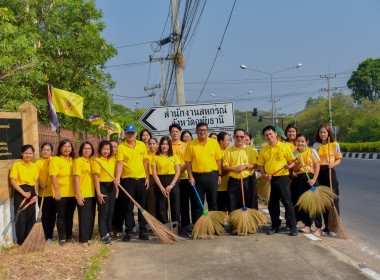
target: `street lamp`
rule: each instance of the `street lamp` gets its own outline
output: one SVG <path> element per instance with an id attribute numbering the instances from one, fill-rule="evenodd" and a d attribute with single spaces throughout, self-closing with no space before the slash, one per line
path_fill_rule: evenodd
<path id="1" fill-rule="evenodd" d="M 249 70 L 258 72 L 266 74 L 270 76 L 271 92 L 272 113 L 272 125 L 274 126 L 274 108 L 273 89 L 273 81 L 272 76 L 275 74 L 286 71 L 287 70 L 295 68 L 299 68 L 302 66 L 302 62 L 298 64 L 275 72 L 267 72 L 255 69 L 248 67 L 245 65 L 240 65 L 240 68 L 244 70 Z"/>
<path id="2" fill-rule="evenodd" d="M 139 103 L 139 101 L 136 101 L 135 110 L 135 119 L 137 123 L 137 107 Z"/>

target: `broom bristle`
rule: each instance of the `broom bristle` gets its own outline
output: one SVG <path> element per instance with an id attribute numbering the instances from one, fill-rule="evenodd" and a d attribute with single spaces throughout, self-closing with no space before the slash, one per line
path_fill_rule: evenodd
<path id="1" fill-rule="evenodd" d="M 254 209 L 252 209 L 248 208 L 248 209 L 244 211 L 243 209 L 238 209 L 232 212 L 229 216 L 229 221 L 232 227 L 238 231 L 240 233 L 244 233 L 242 234 L 246 235 L 249 233 L 256 233 L 259 228 L 260 228 L 267 223 L 267 220 L 265 216 L 260 212 Z"/>
<path id="2" fill-rule="evenodd" d="M 343 226 L 343 224 L 336 209 L 336 207 L 333 207 L 329 209 L 328 222 L 328 228 L 330 232 L 335 232 L 337 237 L 339 238 L 346 239 L 348 238 L 348 236 Z"/>
<path id="3" fill-rule="evenodd" d="M 45 237 L 43 229 L 42 222 L 36 222 L 33 226 L 27 237 L 23 243 L 20 248 L 20 252 L 26 253 L 28 252 L 43 251 L 46 243 L 45 241 Z"/>
<path id="4" fill-rule="evenodd" d="M 164 225 L 148 212 L 146 210 L 142 211 L 142 214 L 149 225 L 151 229 L 157 238 L 158 238 L 163 242 L 167 244 L 174 244 L 183 239 L 175 234 Z"/>
<path id="5" fill-rule="evenodd" d="M 210 211 L 206 216 L 202 215 L 195 224 L 193 230 L 193 238 L 195 239 L 200 238 L 205 239 L 209 234 L 211 239 L 213 239 L 214 235 L 215 234 L 219 235 L 225 231 L 224 226 L 223 228 L 224 222 L 227 217 L 226 213 L 221 211 Z"/>
<path id="6" fill-rule="evenodd" d="M 266 180 L 263 176 L 257 179 L 257 185 L 256 185 L 259 196 L 263 197 L 262 198 L 266 199 L 266 200 L 268 204 L 270 199 L 270 194 L 271 188 L 270 181 Z"/>
<path id="7" fill-rule="evenodd" d="M 331 200 L 337 198 L 337 196 L 329 187 L 323 186 L 319 186 L 313 191 L 309 190 L 303 193 L 299 198 L 296 205 L 301 209 L 308 213 L 310 217 L 315 217 L 317 214 L 324 213 L 327 207 L 331 207 Z"/>

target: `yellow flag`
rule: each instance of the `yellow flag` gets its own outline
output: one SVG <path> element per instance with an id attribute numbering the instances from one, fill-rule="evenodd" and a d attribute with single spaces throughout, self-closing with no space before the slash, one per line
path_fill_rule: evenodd
<path id="1" fill-rule="evenodd" d="M 56 89 L 58 88 L 53 88 L 53 102 L 56 112 L 59 112 L 69 116 L 76 117 L 82 119 L 83 119 L 83 97 L 74 93 L 69 92 L 64 90 Z"/>
<path id="2" fill-rule="evenodd" d="M 115 133 L 119 133 L 118 134 L 122 132 L 123 131 L 120 125 L 120 124 L 115 122 L 114 125 L 115 123 Z"/>

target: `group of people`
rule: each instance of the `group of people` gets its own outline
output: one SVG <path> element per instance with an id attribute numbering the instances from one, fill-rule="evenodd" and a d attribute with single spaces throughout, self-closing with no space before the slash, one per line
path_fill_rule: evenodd
<path id="1" fill-rule="evenodd" d="M 199 122 L 196 128 L 197 138 L 193 140 L 191 131 L 182 131 L 181 126 L 177 124 L 170 125 L 168 132 L 170 136 L 163 136 L 159 141 L 146 129 L 140 132 L 140 140 L 137 140 L 137 130 L 134 124 L 128 124 L 125 129 L 125 138 L 123 142 L 102 140 L 99 144 L 96 159 L 94 148 L 90 142 L 83 142 L 79 149 L 79 157 L 75 159 L 75 152 L 72 143 L 67 139 L 62 140 L 58 146 L 56 156 L 52 156 L 53 146 L 49 143 L 44 143 L 41 147 L 41 158 L 33 163 L 34 148 L 30 145 L 23 146 L 21 152 L 21 161 L 14 164 L 10 174 L 10 181 L 15 190 L 14 204 L 16 214 L 21 201 L 43 203 L 42 212 L 42 223 L 47 241 L 54 241 L 53 232 L 56 224 L 59 238 L 59 244 L 63 245 L 73 240 L 72 230 L 74 213 L 77 207 L 79 226 L 79 242 L 87 246 L 92 237 L 97 204 L 99 234 L 104 244 L 110 244 L 120 236 L 124 242 L 128 242 L 136 229 L 134 214 L 134 204 L 118 186 L 122 186 L 141 206 L 163 223 L 168 223 L 168 206 L 170 206 L 172 221 L 178 221 L 185 230 L 190 231 L 203 212 L 202 206 L 198 200 L 195 188 L 202 202 L 206 199 L 209 211 L 217 210 L 231 212 L 244 206 L 258 209 L 258 198 L 256 188 L 256 171 L 271 183 L 271 193 L 268 207 L 272 223 L 268 234 L 279 232 L 281 223 L 280 217 L 280 199 L 285 207 L 285 215 L 291 235 L 297 235 L 296 223 L 301 220 L 305 225 L 299 230 L 310 233 L 312 222 L 316 225 L 315 235 L 321 235 L 322 217 L 317 216 L 311 219 L 308 214 L 293 208 L 299 196 L 311 186 L 319 184 L 329 185 L 328 169 L 332 169 L 333 181 L 332 186 L 336 194 L 339 194 L 337 177 L 333 168 L 340 163 L 340 151 L 329 126 L 325 124 L 319 127 L 313 149 L 308 147 L 308 139 L 304 134 L 300 134 L 296 126 L 290 124 L 284 132 L 269 125 L 262 130 L 267 144 L 259 153 L 251 146 L 252 136 L 243 129 L 235 129 L 233 133 L 234 144 L 230 147 L 230 135 L 225 132 L 209 136 L 208 124 Z M 33 226 L 36 216 L 35 207 L 31 206 L 20 213 L 16 223 L 17 243 L 22 244 Z M 139 240 L 149 240 L 146 220 L 139 210 L 138 217 Z M 238 229 L 231 228 L 231 235 L 239 234 Z M 324 230 L 328 231 L 326 213 Z M 339 211 L 338 198 L 334 204 Z M 304 175 L 307 171 L 311 180 Z"/>

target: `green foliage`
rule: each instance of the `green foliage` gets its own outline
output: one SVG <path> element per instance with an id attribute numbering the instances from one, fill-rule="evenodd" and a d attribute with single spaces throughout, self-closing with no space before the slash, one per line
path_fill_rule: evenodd
<path id="1" fill-rule="evenodd" d="M 360 102 L 365 99 L 373 101 L 380 98 L 380 58 L 378 59 L 368 58 L 368 59 L 360 63 L 357 70 L 353 72 L 350 78 L 347 83 L 348 87 L 353 91 L 352 95 L 355 100 Z"/>
<path id="2" fill-rule="evenodd" d="M 340 147 L 342 152 L 372 152 L 379 153 L 380 151 L 380 141 L 378 141 L 376 142 L 356 143 L 340 143 Z"/>
<path id="3" fill-rule="evenodd" d="M 262 145 L 265 141 L 264 137 L 260 135 L 256 135 L 255 137 L 254 135 L 254 140 L 253 142 L 255 146 L 262 146 Z"/>
<path id="4" fill-rule="evenodd" d="M 109 105 L 112 101 L 109 96 L 109 90 L 115 86 L 108 73 L 104 72 L 104 66 L 106 62 L 117 54 L 116 49 L 105 41 L 101 33 L 106 26 L 101 20 L 102 14 L 100 10 L 96 9 L 94 0 L 43 0 L 39 1 L 23 0 L 3 0 L 3 5 L 8 8 L 0 10 L 0 75 L 0 91 L 5 93 L 4 98 L 0 100 L 0 107 L 16 110 L 20 104 L 27 100 L 32 102 L 38 108 L 39 120 L 43 123 L 49 123 L 49 115 L 47 99 L 47 85 L 51 84 L 55 87 L 76 93 L 84 97 L 84 118 L 88 119 L 91 114 L 97 114 L 108 120 L 110 119 Z M 59 120 L 62 126 L 76 131 L 97 132 L 97 128 L 82 120 L 68 117 L 59 114 Z"/>

